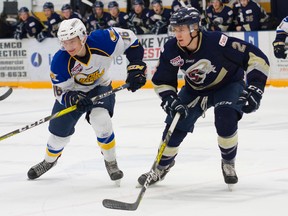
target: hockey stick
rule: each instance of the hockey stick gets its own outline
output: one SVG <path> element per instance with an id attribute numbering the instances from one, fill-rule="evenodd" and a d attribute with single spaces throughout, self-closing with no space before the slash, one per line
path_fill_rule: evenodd
<path id="1" fill-rule="evenodd" d="M 13 90 L 10 86 L 9 88 L 5 93 L 0 96 L 0 101 L 1 101 L 5 99 L 9 96 L 10 96 L 13 91 Z"/>
<path id="2" fill-rule="evenodd" d="M 74 105 L 73 106 L 66 108 L 56 113 L 41 119 L 25 126 L 19 129 L 15 130 L 0 137 L 0 141 L 25 131 L 41 124 L 51 120 L 67 114 L 77 109 L 77 107 L 78 106 Z M 129 83 L 127 83 L 123 85 L 106 92 L 102 94 L 96 96 L 90 99 L 94 102 L 102 99 L 116 93 L 117 92 L 124 89 L 129 87 Z"/>
<path id="3" fill-rule="evenodd" d="M 178 113 L 177 112 L 168 130 L 163 142 L 162 143 L 160 147 L 157 155 L 149 174 L 144 184 L 141 189 L 140 193 L 138 195 L 137 200 L 133 203 L 128 203 L 110 199 L 104 199 L 102 202 L 103 206 L 107 208 L 121 210 L 135 211 L 138 207 L 150 183 L 152 179 L 153 175 L 155 175 L 154 169 L 153 169 L 156 164 L 161 160 L 162 156 L 163 153 L 166 147 L 166 146 L 170 140 L 172 134 L 180 118 L 180 114 Z"/>
<path id="4" fill-rule="evenodd" d="M 93 7 L 93 3 L 87 0 L 81 0 L 81 2 L 91 7 Z"/>

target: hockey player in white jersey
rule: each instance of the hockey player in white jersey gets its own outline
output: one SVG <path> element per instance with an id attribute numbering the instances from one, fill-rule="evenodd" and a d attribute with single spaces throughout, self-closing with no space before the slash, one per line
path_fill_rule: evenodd
<path id="1" fill-rule="evenodd" d="M 275 57 L 281 59 L 286 59 L 287 55 L 285 47 L 285 41 L 288 35 L 288 16 L 286 16 L 279 25 L 276 30 L 276 37 L 274 41 L 273 40 L 274 53 Z"/>
<path id="2" fill-rule="evenodd" d="M 76 110 L 59 118 L 51 120 L 49 124 L 49 128 L 50 136 L 47 143 L 46 152 L 44 160 L 31 168 L 28 172 L 28 179 L 35 179 L 39 177 L 50 169 L 55 166 L 65 147 L 68 143 L 75 130 L 75 126 L 82 114 L 86 113 L 86 119 L 91 125 L 95 132 L 98 144 L 104 157 L 105 165 L 108 173 L 112 181 L 120 180 L 123 176 L 123 172 L 118 167 L 116 159 L 115 146 L 115 138 L 111 118 L 112 117 L 115 103 L 115 94 L 102 99 L 93 104 L 91 98 L 108 91 L 112 90 L 111 79 L 108 69 L 114 57 L 125 53 L 129 63 L 127 68 L 128 72 L 126 83 L 130 84 L 128 90 L 134 92 L 143 86 L 146 81 L 145 73 L 146 65 L 142 60 L 143 58 L 144 50 L 134 33 L 130 30 L 118 28 L 112 28 L 104 30 L 96 30 L 87 37 L 86 28 L 80 19 L 74 18 L 73 19 L 65 20 L 61 23 L 57 34 L 62 47 L 54 56 L 51 65 L 51 79 L 56 100 L 55 101 L 52 113 L 56 113 L 65 108 L 74 105 L 78 106 Z"/>

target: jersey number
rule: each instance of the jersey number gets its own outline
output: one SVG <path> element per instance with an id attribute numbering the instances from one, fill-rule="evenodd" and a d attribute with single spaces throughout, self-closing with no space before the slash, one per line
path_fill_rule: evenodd
<path id="1" fill-rule="evenodd" d="M 246 46 L 247 45 L 241 44 L 238 42 L 233 42 L 232 45 L 232 47 L 240 52 L 245 52 Z"/>

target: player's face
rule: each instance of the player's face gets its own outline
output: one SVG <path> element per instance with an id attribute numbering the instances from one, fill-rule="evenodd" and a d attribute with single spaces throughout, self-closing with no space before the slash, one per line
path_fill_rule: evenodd
<path id="1" fill-rule="evenodd" d="M 20 13 L 19 14 L 19 18 L 24 21 L 26 21 L 28 19 L 29 15 L 28 13 L 24 12 Z"/>
<path id="2" fill-rule="evenodd" d="M 95 8 L 95 12 L 97 16 L 101 16 L 103 13 L 103 9 L 101 8 L 97 8 L 99 7 Z"/>
<path id="3" fill-rule="evenodd" d="M 213 3 L 213 8 L 216 10 L 220 9 L 221 5 L 220 1 L 218 0 L 214 0 Z"/>
<path id="4" fill-rule="evenodd" d="M 189 27 L 186 25 L 182 25 L 184 26 L 177 26 L 173 27 L 173 33 L 174 33 L 177 40 L 180 45 L 180 46 L 185 47 L 189 44 L 191 39 L 191 35 Z"/>
<path id="5" fill-rule="evenodd" d="M 61 43 L 62 45 L 68 53 L 72 56 L 73 56 L 77 55 L 82 48 L 82 44 L 80 39 L 78 38 L 80 37 L 76 37 L 74 38 L 73 38 L 69 40 L 64 41 Z"/>
<path id="6" fill-rule="evenodd" d="M 71 15 L 71 10 L 69 9 L 65 10 L 64 11 L 63 9 L 62 14 L 65 19 L 69 19 L 69 18 Z"/>
<path id="7" fill-rule="evenodd" d="M 161 5 L 157 3 L 158 4 L 153 4 L 153 9 L 156 14 L 160 15 L 162 10 L 162 9 Z"/>
<path id="8" fill-rule="evenodd" d="M 44 9 L 44 13 L 47 18 L 51 17 L 52 13 L 52 10 L 50 9 Z"/>
<path id="9" fill-rule="evenodd" d="M 136 14 L 138 14 L 142 13 L 143 9 L 142 5 L 134 5 L 134 10 Z"/>
<path id="10" fill-rule="evenodd" d="M 240 0 L 240 4 L 244 7 L 246 7 L 248 4 L 249 0 Z"/>
<path id="11" fill-rule="evenodd" d="M 111 8 L 109 10 L 110 14 L 114 17 L 117 17 L 118 15 L 118 8 L 116 7 Z"/>

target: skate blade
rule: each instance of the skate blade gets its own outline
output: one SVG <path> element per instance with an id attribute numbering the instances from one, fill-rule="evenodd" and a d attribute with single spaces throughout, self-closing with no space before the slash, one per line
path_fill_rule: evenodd
<path id="1" fill-rule="evenodd" d="M 114 181 L 114 182 L 117 187 L 120 187 L 121 181 L 121 179 L 117 180 Z"/>
<path id="2" fill-rule="evenodd" d="M 234 187 L 234 184 L 227 184 L 228 188 L 229 191 L 233 191 Z"/>

